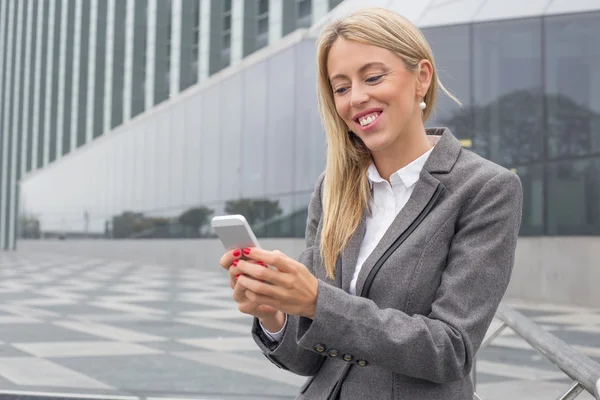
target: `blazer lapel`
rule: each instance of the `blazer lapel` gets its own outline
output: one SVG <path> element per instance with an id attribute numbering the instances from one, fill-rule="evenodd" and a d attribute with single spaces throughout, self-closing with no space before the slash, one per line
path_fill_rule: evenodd
<path id="1" fill-rule="evenodd" d="M 414 191 L 406 204 L 396 217 L 382 238 L 368 258 L 364 262 L 359 274 L 356 286 L 356 294 L 360 295 L 362 291 L 367 277 L 379 259 L 398 237 L 407 229 L 426 207 L 441 182 L 433 175 L 449 173 L 457 160 L 462 149 L 461 143 L 457 140 L 447 128 L 427 128 L 427 134 L 441 137 L 424 166 L 419 179 L 415 185 Z M 354 264 L 345 264 L 343 269 L 345 275 L 352 277 L 364 233 L 364 227 L 356 251 L 356 257 L 348 260 Z M 354 256 L 354 250 L 350 250 L 350 255 Z M 348 279 L 348 288 L 350 283 Z"/>
<path id="2" fill-rule="evenodd" d="M 394 220 L 370 256 L 365 260 L 358 277 L 356 290 L 357 296 L 361 293 L 367 277 L 381 256 L 391 245 L 411 224 L 419 215 L 430 201 L 440 183 L 440 181 L 431 174 L 444 174 L 450 172 L 459 155 L 462 148 L 460 143 L 447 128 L 428 128 L 426 134 L 442 136 L 427 161 L 413 192 L 407 203 Z M 365 236 L 367 211 L 365 211 L 357 229 L 342 252 L 341 259 L 338 258 L 336 273 L 336 285 L 341 287 L 344 291 L 349 292 L 351 282 L 356 266 L 361 245 Z"/>
<path id="3" fill-rule="evenodd" d="M 434 194 L 440 182 L 426 171 L 424 171 L 416 184 L 413 192 L 409 200 L 396 217 L 373 251 L 365 261 L 360 271 L 356 286 L 356 294 L 360 295 L 364 286 L 366 278 L 377 261 L 396 239 L 399 236 L 404 232 L 419 215 L 427 205 Z"/>

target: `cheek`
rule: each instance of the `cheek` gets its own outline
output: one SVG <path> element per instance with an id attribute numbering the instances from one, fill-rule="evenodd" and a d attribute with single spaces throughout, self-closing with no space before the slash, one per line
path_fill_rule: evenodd
<path id="1" fill-rule="evenodd" d="M 348 122 L 349 117 L 348 116 L 349 105 L 346 103 L 348 102 L 338 98 L 338 99 L 335 100 L 335 106 L 337 111 L 340 116 L 344 121 Z"/>

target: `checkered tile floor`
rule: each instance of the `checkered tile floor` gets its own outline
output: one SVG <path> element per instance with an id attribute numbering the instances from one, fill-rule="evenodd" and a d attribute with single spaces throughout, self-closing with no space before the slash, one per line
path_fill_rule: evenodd
<path id="1" fill-rule="evenodd" d="M 291 399 L 304 379 L 276 368 L 262 356 L 249 335 L 251 318 L 238 312 L 232 299 L 227 277 L 218 266 L 204 270 L 171 268 L 164 266 L 76 258 L 49 254 L 18 253 L 0 253 L 0 395 L 33 396 L 38 392 L 53 393 L 58 397 L 98 398 L 149 399 Z M 506 330 L 491 347 L 480 352 L 478 364 L 478 383 L 482 394 L 529 382 L 543 383 L 546 388 L 555 385 L 559 393 L 569 382 L 561 372 L 511 332 Z M 600 311 L 580 308 L 509 302 L 532 319 L 585 354 L 600 362 Z"/>

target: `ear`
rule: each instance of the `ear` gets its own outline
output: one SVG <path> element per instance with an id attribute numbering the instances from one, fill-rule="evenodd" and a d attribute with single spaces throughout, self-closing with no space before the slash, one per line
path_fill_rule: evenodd
<path id="1" fill-rule="evenodd" d="M 417 95 L 422 98 L 427 92 L 430 86 L 433 75 L 433 66 L 429 60 L 424 59 L 419 62 L 417 69 Z"/>

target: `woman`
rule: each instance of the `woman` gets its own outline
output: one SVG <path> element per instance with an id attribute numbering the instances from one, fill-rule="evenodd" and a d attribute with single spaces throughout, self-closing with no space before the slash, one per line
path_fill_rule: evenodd
<path id="1" fill-rule="evenodd" d="M 306 234 L 307 248 L 296 261 L 279 252 L 255 248 L 230 251 L 221 258 L 221 265 L 228 270 L 240 311 L 256 316 L 252 332 L 256 343 L 273 363 L 296 374 L 310 376 L 299 392 L 297 399 L 472 399 L 474 389 L 469 375 L 474 358 L 510 280 L 521 217 L 522 192 L 519 178 L 513 173 L 464 149 L 448 129 L 424 129 L 424 123 L 435 105 L 437 89 L 444 90 L 439 82 L 430 48 L 418 29 L 399 15 L 384 9 L 367 9 L 333 23 L 323 31 L 318 47 L 318 88 L 320 111 L 327 137 L 327 167 L 316 184 L 310 205 Z"/>

